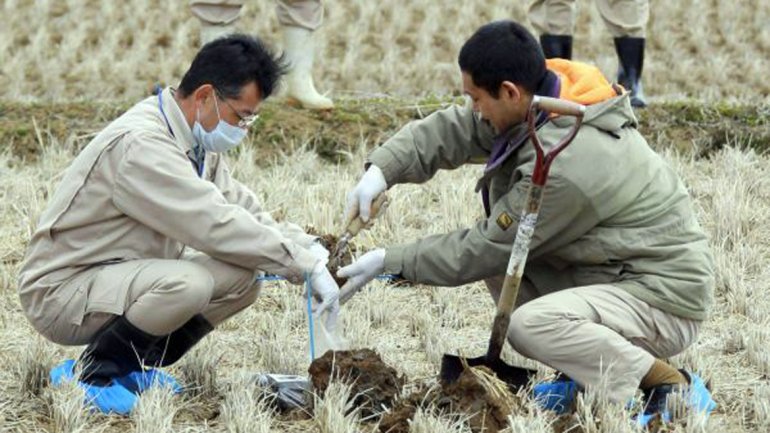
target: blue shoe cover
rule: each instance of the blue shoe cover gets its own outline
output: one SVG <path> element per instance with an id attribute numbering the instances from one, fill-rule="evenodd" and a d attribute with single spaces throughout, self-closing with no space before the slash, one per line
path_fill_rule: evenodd
<path id="1" fill-rule="evenodd" d="M 703 412 L 706 417 L 714 410 L 716 409 L 716 403 L 712 398 L 710 392 L 701 378 L 693 373 L 688 373 L 690 380 L 689 395 L 688 402 L 691 407 L 700 412 Z"/>
<path id="2" fill-rule="evenodd" d="M 140 394 L 153 386 L 170 389 L 175 394 L 181 393 L 182 388 L 174 377 L 158 369 L 150 369 L 143 371 L 133 372 L 116 380 L 124 387 L 135 394 Z"/>
<path id="3" fill-rule="evenodd" d="M 555 381 L 543 382 L 536 384 L 533 388 L 533 397 L 541 408 L 552 411 L 559 415 L 567 413 L 570 411 L 574 404 L 578 388 L 576 382 L 569 380 L 559 380 Z"/>
<path id="4" fill-rule="evenodd" d="M 689 379 L 689 384 L 686 389 L 686 404 L 688 409 L 703 413 L 705 419 L 716 407 L 716 403 L 712 398 L 710 392 L 701 378 L 693 373 L 681 371 Z M 659 415 L 662 422 L 666 423 L 671 422 L 672 416 L 665 403 L 666 396 L 674 391 L 672 389 L 657 399 L 659 402 L 650 405 L 643 413 L 638 415 L 636 421 L 639 426 L 647 426 L 653 418 Z"/>
<path id="5" fill-rule="evenodd" d="M 114 413 L 122 415 L 128 415 L 136 405 L 137 401 L 137 397 L 130 391 L 116 382 L 106 386 L 99 386 L 86 383 L 81 381 L 77 381 L 78 386 L 85 391 L 85 405 L 92 406 L 104 413 Z M 60 386 L 66 382 L 72 381 L 76 380 L 74 374 L 75 360 L 66 360 L 53 368 L 49 373 L 52 386 Z"/>
<path id="6" fill-rule="evenodd" d="M 662 413 L 655 412 L 653 413 L 649 413 L 645 412 L 640 414 L 636 417 L 636 421 L 637 425 L 641 427 L 645 427 L 649 425 L 652 420 L 658 416 L 660 416 L 662 422 L 667 423 L 671 421 L 670 413 L 667 410 Z"/>
<path id="7" fill-rule="evenodd" d="M 49 374 L 50 380 L 52 385 L 56 387 L 60 386 L 66 382 L 74 380 L 74 374 L 75 360 L 71 359 L 64 361 L 58 365 L 52 368 Z"/>

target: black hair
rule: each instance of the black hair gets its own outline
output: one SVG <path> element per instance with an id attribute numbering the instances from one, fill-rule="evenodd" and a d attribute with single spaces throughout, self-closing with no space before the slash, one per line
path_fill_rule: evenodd
<path id="1" fill-rule="evenodd" d="M 183 97 L 190 95 L 200 86 L 206 84 L 211 84 L 223 97 L 237 99 L 240 95 L 242 88 L 254 81 L 260 90 L 260 95 L 263 100 L 272 94 L 280 77 L 286 73 L 288 68 L 283 56 L 277 56 L 260 39 L 244 34 L 233 34 L 212 41 L 204 45 L 196 55 L 190 67 L 183 77 L 178 89 Z"/>
<path id="2" fill-rule="evenodd" d="M 502 81 L 509 81 L 521 86 L 530 93 L 534 93 L 542 79 L 546 76 L 545 60 L 541 47 L 533 35 L 521 25 L 512 21 L 504 20 L 489 23 L 481 27 L 465 42 L 458 56 L 458 62 L 461 70 L 469 74 L 475 85 L 484 89 L 497 99 Z"/>

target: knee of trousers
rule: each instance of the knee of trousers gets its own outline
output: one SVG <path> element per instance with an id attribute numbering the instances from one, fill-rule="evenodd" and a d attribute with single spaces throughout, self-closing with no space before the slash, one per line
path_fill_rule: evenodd
<path id="1" fill-rule="evenodd" d="M 209 271 L 200 265 L 190 264 L 185 270 L 173 276 L 174 282 L 168 285 L 167 295 L 171 298 L 174 305 L 188 307 L 191 312 L 197 313 L 203 310 L 205 306 L 209 304 L 213 295 L 215 282 L 213 277 Z"/>
<path id="2" fill-rule="evenodd" d="M 238 285 L 235 289 L 234 293 L 236 297 L 238 304 L 246 305 L 250 305 L 254 303 L 257 299 L 260 292 L 262 288 L 263 283 L 261 281 L 257 282 L 250 281 L 242 285 Z"/>
<path id="3" fill-rule="evenodd" d="M 543 310 L 532 304 L 525 304 L 514 311 L 511 317 L 511 322 L 508 329 L 507 337 L 512 347 L 519 353 L 530 358 L 538 359 L 543 352 L 548 346 L 550 342 L 543 338 L 543 333 L 556 328 L 555 316 L 547 311 Z"/>
<path id="4" fill-rule="evenodd" d="M 250 299 L 254 302 L 258 296 L 263 286 L 263 281 L 256 280 L 254 271 L 241 270 L 233 281 L 231 286 L 228 291 L 237 298 L 245 300 Z"/>

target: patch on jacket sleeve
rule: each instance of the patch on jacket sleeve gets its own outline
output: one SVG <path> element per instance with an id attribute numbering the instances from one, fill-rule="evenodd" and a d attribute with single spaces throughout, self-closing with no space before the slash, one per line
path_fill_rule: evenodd
<path id="1" fill-rule="evenodd" d="M 504 231 L 508 229 L 513 223 L 513 221 L 512 217 L 505 212 L 503 212 L 497 217 L 496 222 L 500 228 Z"/>

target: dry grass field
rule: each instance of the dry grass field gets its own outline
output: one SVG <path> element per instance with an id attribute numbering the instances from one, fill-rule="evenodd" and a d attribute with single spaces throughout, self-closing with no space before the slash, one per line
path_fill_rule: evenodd
<path id="1" fill-rule="evenodd" d="M 134 100 L 144 96 L 154 82 L 176 83 L 196 50 L 198 23 L 188 15 L 185 2 L 4 0 L 0 32 L 0 432 L 371 432 L 378 426 L 349 409 L 350 390 L 338 383 L 318 402 L 314 419 L 289 419 L 274 411 L 252 381 L 258 372 L 305 374 L 309 364 L 306 317 L 300 288 L 280 282 L 267 283 L 257 303 L 221 327 L 171 370 L 189 389 L 174 399 L 162 391 L 143 394 L 138 410 L 129 418 L 91 414 L 83 409 L 77 388 L 52 389 L 44 379 L 55 362 L 78 355 L 81 348 L 62 348 L 39 337 L 23 318 L 16 293 L 16 277 L 28 238 L 68 163 L 99 127 Z M 709 233 L 717 264 L 717 298 L 711 318 L 705 323 L 698 342 L 672 362 L 697 371 L 711 381 L 719 407 L 707 424 L 695 417 L 671 426 L 678 432 L 770 432 L 770 182 L 770 159 L 764 151 L 770 142 L 770 84 L 765 78 L 770 61 L 770 2 L 756 1 L 651 1 L 650 43 L 644 83 L 654 105 L 641 116 L 649 141 L 681 173 L 695 201 L 701 223 Z M 355 184 L 365 153 L 402 123 L 437 108 L 460 87 L 454 57 L 463 40 L 481 23 L 498 18 L 524 19 L 523 2 L 481 1 L 453 2 L 349 1 L 329 2 L 326 26 L 319 33 L 318 85 L 342 102 L 333 115 L 307 114 L 269 104 L 264 125 L 229 157 L 236 177 L 252 188 L 276 215 L 326 233 L 339 231 L 345 192 Z M 448 289 L 424 286 L 394 287 L 377 281 L 346 305 L 341 316 L 342 328 L 354 348 L 372 348 L 408 379 L 408 388 L 434 382 L 442 353 L 460 350 L 472 355 L 484 353 L 494 306 L 481 283 Z M 356 240 L 362 249 L 399 243 L 469 225 L 481 216 L 480 198 L 472 192 L 480 166 L 442 173 L 425 186 L 395 187 L 387 214 Z M 591 2 L 581 2 L 575 57 L 596 63 L 611 77 L 616 67 L 612 42 Z M 577 415 L 575 432 L 632 432 L 628 411 L 593 403 L 590 395 Z M 278 44 L 276 20 L 270 2 L 249 2 L 239 26 Z M 417 413 L 410 428 L 413 433 L 470 432 L 467 421 L 428 410 Z M 509 432 L 552 432 L 554 416 L 537 411 L 529 400 L 524 411 L 511 415 Z M 507 352 L 508 361 L 539 368 L 543 377 L 551 371 Z M 685 105 L 670 102 L 684 98 L 696 98 Z"/>

